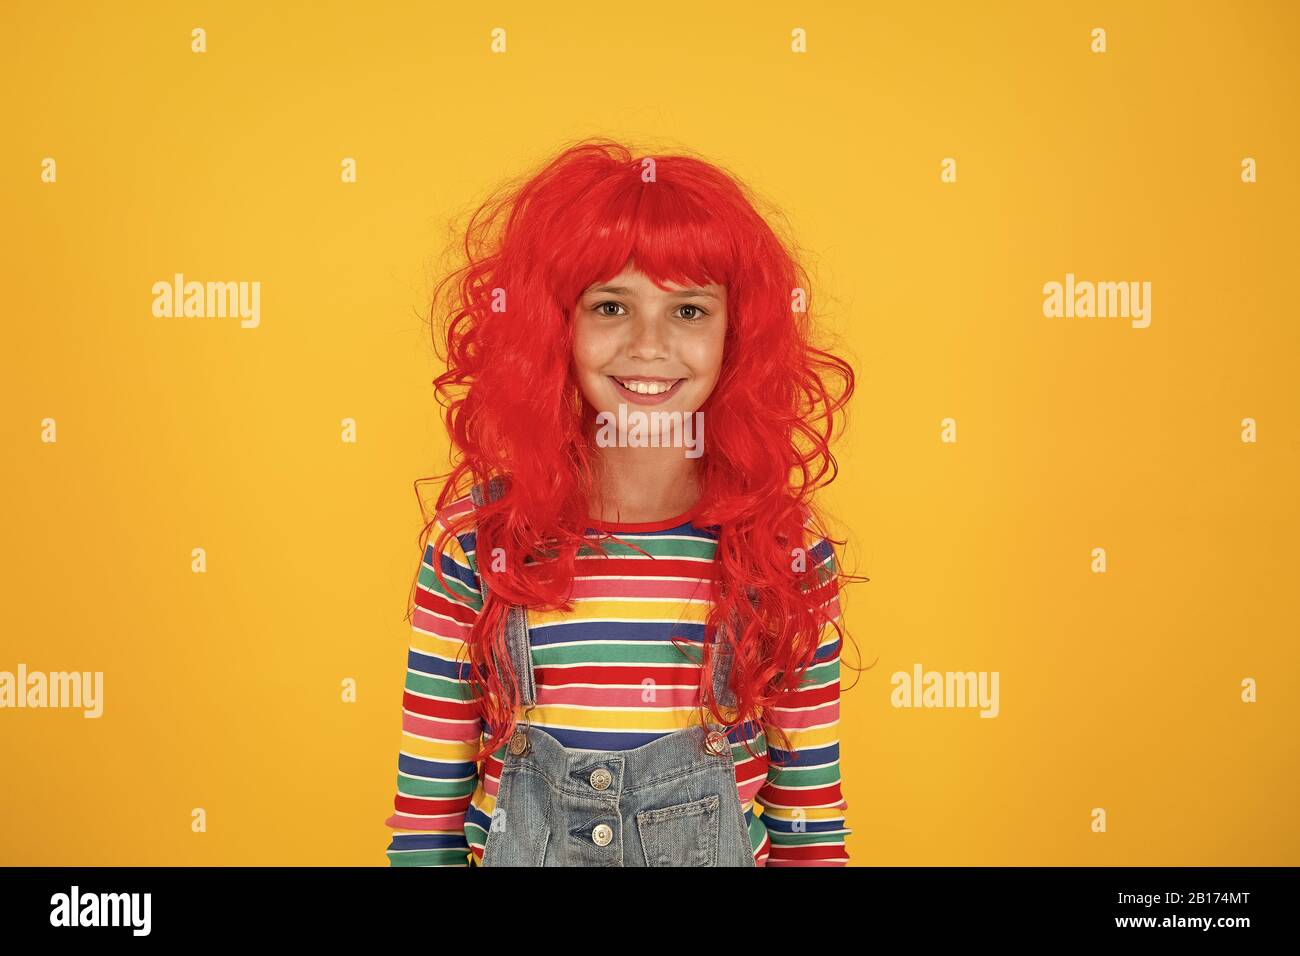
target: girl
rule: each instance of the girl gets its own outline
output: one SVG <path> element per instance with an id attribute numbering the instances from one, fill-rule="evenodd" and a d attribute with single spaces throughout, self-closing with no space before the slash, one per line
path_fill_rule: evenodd
<path id="1" fill-rule="evenodd" d="M 403 706 L 403 740 L 388 856 L 392 865 L 717 866 L 833 866 L 848 861 L 838 747 L 841 571 L 811 506 L 813 493 L 837 474 L 829 440 L 854 387 L 850 365 L 812 344 L 807 276 L 733 177 L 690 155 L 642 156 L 606 139 L 581 141 L 474 213 L 464 243 L 468 263 L 437 285 L 433 310 L 448 319 L 435 338 L 448 369 L 434 381 L 454 450 L 452 466 L 422 533 Z"/>

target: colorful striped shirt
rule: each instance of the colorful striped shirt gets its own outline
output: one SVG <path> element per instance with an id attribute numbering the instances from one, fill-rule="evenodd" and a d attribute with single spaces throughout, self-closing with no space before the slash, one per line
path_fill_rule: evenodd
<path id="1" fill-rule="evenodd" d="M 607 557 L 585 545 L 578 552 L 571 611 L 527 610 L 537 701 L 529 720 L 568 747 L 610 751 L 634 748 L 699 721 L 700 658 L 688 659 L 669 637 L 701 642 L 717 579 L 717 526 L 696 527 L 693 510 L 675 518 L 649 523 L 590 522 L 587 539 L 600 537 L 599 530 L 616 533 L 620 541 L 601 540 Z M 479 763 L 473 760 L 486 731 L 469 687 L 468 635 L 482 604 L 473 525 L 449 538 L 442 553 L 433 553 L 439 533 L 455 518 L 475 508 L 469 495 L 447 505 L 437 517 L 421 561 L 408 655 L 394 813 L 385 822 L 392 829 L 387 855 L 392 866 L 480 866 L 507 744 Z M 847 863 L 845 810 L 839 763 L 840 636 L 829 623 L 799 689 L 783 695 L 773 712 L 782 734 L 768 735 L 758 721 L 743 722 L 730 733 L 738 792 L 757 866 L 841 866 Z M 837 560 L 829 541 L 819 536 L 808 549 L 808 564 L 835 573 Z M 825 607 L 831 619 L 840 620 L 839 591 L 831 584 Z M 799 751 L 797 763 L 778 747 L 787 737 Z M 438 583 L 434 563 L 440 564 L 448 586 Z M 645 682 L 652 681 L 656 692 L 646 701 Z"/>

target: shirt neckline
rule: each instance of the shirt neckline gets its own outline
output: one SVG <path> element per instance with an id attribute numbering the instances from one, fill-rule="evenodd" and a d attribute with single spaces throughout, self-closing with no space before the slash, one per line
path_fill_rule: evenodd
<path id="1" fill-rule="evenodd" d="M 666 530 L 677 527 L 693 519 L 700 510 L 702 502 L 698 501 L 694 506 L 678 516 L 654 521 L 640 522 L 625 522 L 601 521 L 588 516 L 587 523 L 588 530 L 624 532 L 648 532 Z"/>

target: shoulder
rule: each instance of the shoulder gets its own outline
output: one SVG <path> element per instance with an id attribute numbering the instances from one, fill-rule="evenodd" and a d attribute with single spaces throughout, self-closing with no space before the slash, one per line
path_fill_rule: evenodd
<path id="1" fill-rule="evenodd" d="M 485 483 L 473 483 L 465 493 L 453 498 L 437 510 L 430 525 L 423 556 L 425 563 L 432 565 L 439 560 L 445 570 L 455 573 L 468 583 L 472 580 L 476 588 L 478 581 L 478 511 L 509 489 L 510 475 L 494 475 Z"/>
<path id="2" fill-rule="evenodd" d="M 471 494 L 466 494 L 449 502 L 437 511 L 431 524 L 424 555 L 425 563 L 433 564 L 437 555 L 441 555 L 444 568 L 448 560 L 464 567 L 476 575 L 477 569 L 475 560 L 477 523 L 475 519 L 477 510 Z"/>
<path id="3" fill-rule="evenodd" d="M 454 525 L 464 529 L 473 530 L 476 524 L 475 519 L 477 509 L 471 493 L 467 493 L 450 501 L 439 510 L 436 515 L 437 521 L 445 527 L 449 528 Z"/>
<path id="4" fill-rule="evenodd" d="M 836 569 L 836 557 L 832 539 L 825 527 L 822 519 L 809 504 L 800 505 L 799 513 L 802 524 L 803 544 L 810 564 L 825 567 L 833 574 Z"/>

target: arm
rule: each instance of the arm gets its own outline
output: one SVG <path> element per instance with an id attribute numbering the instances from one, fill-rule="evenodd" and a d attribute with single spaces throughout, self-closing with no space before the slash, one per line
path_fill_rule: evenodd
<path id="1" fill-rule="evenodd" d="M 394 812 L 385 822 L 394 831 L 386 852 L 391 866 L 468 866 L 469 849 L 464 831 L 465 817 L 479 778 L 474 756 L 483 724 L 470 697 L 468 647 L 469 632 L 483 603 L 476 571 L 456 537 L 449 538 L 443 553 L 435 555 L 434 546 L 444 526 L 440 518 L 433 529 L 420 566 L 403 699 L 402 734 Z M 447 585 L 440 584 L 432 567 L 436 556 Z"/>
<path id="2" fill-rule="evenodd" d="M 824 625 L 818 650 L 797 691 L 788 693 L 775 708 L 775 723 L 785 734 L 767 734 L 768 746 L 774 760 L 786 760 L 785 766 L 771 764 L 766 781 L 754 799 L 765 809 L 761 817 L 767 828 L 771 844 L 766 866 L 842 866 L 849 860 L 844 841 L 853 831 L 846 826 L 844 814 L 848 805 L 842 794 L 839 757 L 840 651 L 842 640 L 829 621 Z M 817 565 L 825 582 L 819 590 L 825 592 L 825 609 L 837 624 L 840 620 L 836 559 L 831 543 L 820 537 L 808 553 L 809 565 Z M 799 762 L 789 763 L 788 751 L 779 749 L 787 738 L 799 751 Z"/>

